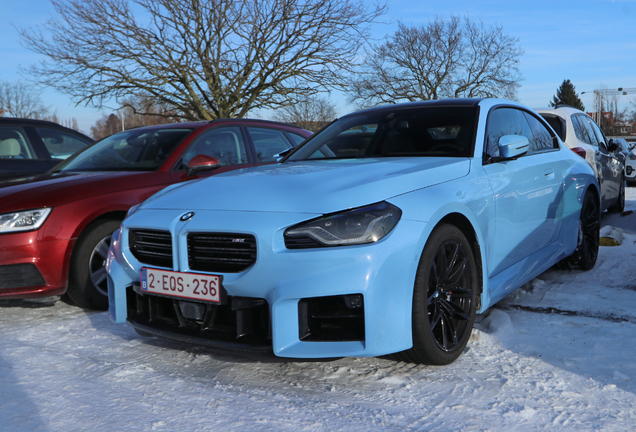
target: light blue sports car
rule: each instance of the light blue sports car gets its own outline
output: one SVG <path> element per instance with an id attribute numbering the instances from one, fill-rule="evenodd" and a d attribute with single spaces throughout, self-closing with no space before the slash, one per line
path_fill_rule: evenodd
<path id="1" fill-rule="evenodd" d="M 117 323 L 129 322 L 140 334 L 160 336 L 200 344 L 247 350 L 266 350 L 286 358 L 329 358 L 347 356 L 376 356 L 394 353 L 399 360 L 429 364 L 449 364 L 461 354 L 469 339 L 475 316 L 557 263 L 586 270 L 594 267 L 599 249 L 599 187 L 589 163 L 566 147 L 541 117 L 527 107 L 510 101 L 487 99 L 456 99 L 384 106 L 344 116 L 313 136 L 277 164 L 229 172 L 203 180 L 170 186 L 131 210 L 112 240 L 107 263 L 110 317 Z"/>

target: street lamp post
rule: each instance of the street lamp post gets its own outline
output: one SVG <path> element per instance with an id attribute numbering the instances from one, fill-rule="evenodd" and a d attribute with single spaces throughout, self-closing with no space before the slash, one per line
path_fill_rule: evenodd
<path id="1" fill-rule="evenodd" d="M 122 129 L 120 130 L 124 131 L 125 129 L 125 110 L 126 106 L 123 106 L 119 108 L 118 107 L 117 111 L 120 111 L 120 116 Z"/>

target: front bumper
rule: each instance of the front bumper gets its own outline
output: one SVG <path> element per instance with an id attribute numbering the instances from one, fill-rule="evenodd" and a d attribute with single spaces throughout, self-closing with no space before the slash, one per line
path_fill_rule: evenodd
<path id="1" fill-rule="evenodd" d="M 322 358 L 348 356 L 377 356 L 401 351 L 412 347 L 411 320 L 412 297 L 416 270 L 425 240 L 430 230 L 427 224 L 402 219 L 390 234 L 378 242 L 369 245 L 297 250 L 287 250 L 284 245 L 283 232 L 288 227 L 318 215 L 278 213 L 196 211 L 196 217 L 187 222 L 178 222 L 183 211 L 148 210 L 131 215 L 122 225 L 122 231 L 114 233 L 107 265 L 109 288 L 109 313 L 112 320 L 119 323 L 131 321 L 139 330 L 201 344 L 201 339 L 187 337 L 180 333 L 179 326 L 145 327 L 129 317 L 129 310 L 135 313 L 133 286 L 139 283 L 139 272 L 142 265 L 131 253 L 128 247 L 128 230 L 132 228 L 161 229 L 168 227 L 172 237 L 174 270 L 188 272 L 187 239 L 188 232 L 223 232 L 253 234 L 257 241 L 257 260 L 251 267 L 241 273 L 223 273 L 223 286 L 230 299 L 264 300 L 269 313 L 268 321 L 270 338 L 269 347 L 277 356 L 295 358 Z M 307 332 L 307 304 L 319 304 L 318 298 L 332 297 L 356 300 L 357 296 L 363 304 L 364 336 L 342 341 L 308 341 L 300 338 Z"/>
<path id="2" fill-rule="evenodd" d="M 0 235 L 0 288 L 0 298 L 7 299 L 44 297 L 63 294 L 66 290 L 68 279 L 68 268 L 69 264 L 67 252 L 72 245 L 70 240 L 42 242 L 38 240 L 38 231 L 30 231 L 28 232 L 10 233 Z"/>

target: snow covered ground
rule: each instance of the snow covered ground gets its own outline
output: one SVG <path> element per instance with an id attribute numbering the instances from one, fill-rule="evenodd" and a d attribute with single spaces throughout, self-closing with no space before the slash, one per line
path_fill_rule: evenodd
<path id="1" fill-rule="evenodd" d="M 625 230 L 623 245 L 602 248 L 596 268 L 588 272 L 548 271 L 480 317 L 466 352 L 454 364 L 444 367 L 415 366 L 383 358 L 358 359 L 350 358 L 321 362 L 289 361 L 257 356 L 239 356 L 137 335 L 130 326 L 112 324 L 105 313 L 85 311 L 56 300 L 0 302 L 0 431 L 232 431 L 237 430 L 316 431 L 398 430 L 469 431 L 624 431 L 636 429 L 636 213 L 626 217 L 604 214 L 603 224 Z M 636 188 L 628 188 L 627 210 L 636 210 Z"/>

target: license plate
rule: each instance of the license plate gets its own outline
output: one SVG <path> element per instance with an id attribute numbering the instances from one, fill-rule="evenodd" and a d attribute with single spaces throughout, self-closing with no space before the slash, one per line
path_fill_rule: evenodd
<path id="1" fill-rule="evenodd" d="M 146 268 L 141 268 L 141 290 L 146 292 L 183 298 L 202 300 L 216 303 L 220 302 L 221 276 L 178 272 Z"/>

